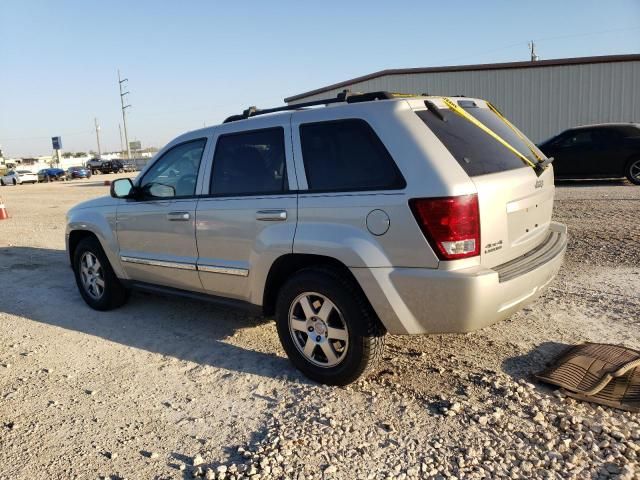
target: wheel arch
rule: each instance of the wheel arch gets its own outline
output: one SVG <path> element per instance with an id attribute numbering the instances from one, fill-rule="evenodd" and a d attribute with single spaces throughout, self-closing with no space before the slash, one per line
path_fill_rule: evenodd
<path id="1" fill-rule="evenodd" d="M 624 171 L 622 175 L 628 179 L 633 183 L 638 184 L 638 183 L 630 178 L 630 168 L 632 164 L 640 160 L 640 154 L 634 154 L 630 156 L 629 157 L 624 164 Z"/>
<path id="2" fill-rule="evenodd" d="M 273 263 L 270 269 L 265 283 L 262 303 L 263 309 L 263 314 L 267 316 L 274 314 L 278 293 L 280 289 L 291 276 L 302 270 L 316 267 L 319 268 L 328 268 L 346 276 L 360 292 L 378 321 L 380 328 L 384 328 L 358 281 L 349 268 L 342 262 L 332 257 L 314 254 L 290 253 L 278 257 Z"/>
<path id="3" fill-rule="evenodd" d="M 73 266 L 73 260 L 76 248 L 83 239 L 90 237 L 97 238 L 98 242 L 100 241 L 97 235 L 91 231 L 87 230 L 73 230 L 69 232 L 68 249 L 69 261 Z"/>

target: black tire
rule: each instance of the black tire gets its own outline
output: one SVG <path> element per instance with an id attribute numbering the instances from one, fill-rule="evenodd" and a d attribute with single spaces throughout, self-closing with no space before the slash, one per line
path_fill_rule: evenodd
<path id="1" fill-rule="evenodd" d="M 97 238 L 92 236 L 84 238 L 80 241 L 74 252 L 73 259 L 73 268 L 78 289 L 85 302 L 92 308 L 96 310 L 103 311 L 114 309 L 119 307 L 126 303 L 129 297 L 129 290 L 124 287 L 115 274 Z M 90 253 L 97 257 L 101 267 L 101 275 L 104 285 L 102 294 L 97 298 L 93 296 L 85 287 L 81 278 L 81 261 L 85 253 Z"/>
<path id="2" fill-rule="evenodd" d="M 17 186 L 17 181 L 14 177 L 13 181 L 13 185 L 16 186 Z"/>
<path id="3" fill-rule="evenodd" d="M 316 267 L 302 270 L 293 275 L 279 291 L 276 306 L 276 322 L 280 341 L 292 364 L 310 379 L 327 385 L 347 385 L 373 370 L 382 356 L 386 332 L 366 298 L 355 282 L 337 269 L 322 267 Z M 294 334 L 289 325 L 289 310 L 295 307 L 296 299 L 306 292 L 316 292 L 324 296 L 334 304 L 348 332 L 348 345 L 343 357 L 337 365 L 329 367 L 320 366 L 313 363 L 296 347 L 296 342 L 305 337 L 293 335 L 302 335 L 301 330 Z"/>
<path id="4" fill-rule="evenodd" d="M 625 175 L 629 181 L 637 185 L 640 185 L 640 158 L 635 158 L 630 160 L 627 164 L 625 168 Z"/>
<path id="5" fill-rule="evenodd" d="M 5 184 L 3 180 L 1 178 L 0 180 L 0 186 L 5 186 Z"/>

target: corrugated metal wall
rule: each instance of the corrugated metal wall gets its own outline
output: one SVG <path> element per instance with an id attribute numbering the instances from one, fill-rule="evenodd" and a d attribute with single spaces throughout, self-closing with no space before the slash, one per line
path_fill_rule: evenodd
<path id="1" fill-rule="evenodd" d="M 385 90 L 394 92 L 425 93 L 433 95 L 455 95 L 460 94 L 489 100 L 536 143 L 572 126 L 594 123 L 623 121 L 640 122 L 640 61 L 597 63 L 575 65 L 453 72 L 420 73 L 386 76 L 352 84 L 351 91 L 364 92 Z M 298 99 L 293 103 L 333 97 L 346 87 Z"/>

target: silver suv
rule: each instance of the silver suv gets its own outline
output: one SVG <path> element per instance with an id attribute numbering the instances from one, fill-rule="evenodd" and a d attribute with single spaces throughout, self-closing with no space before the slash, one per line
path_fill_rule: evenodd
<path id="1" fill-rule="evenodd" d="M 184 134 L 167 145 L 135 180 L 118 179 L 111 185 L 111 196 L 85 202 L 68 211 L 67 248 L 81 295 L 92 308 L 104 311 L 124 305 L 132 288 L 207 298 L 227 304 L 257 309 L 266 316 L 275 315 L 279 337 L 292 363 L 311 379 L 328 384 L 348 384 L 367 371 L 381 355 L 385 334 L 421 334 L 471 331 L 501 320 L 535 299 L 559 271 L 566 245 L 566 227 L 551 221 L 554 193 L 553 171 L 549 160 L 490 104 L 479 99 L 416 96 L 399 98 L 385 92 L 349 96 L 346 92 L 337 98 L 267 110 L 249 109 L 219 125 Z"/>

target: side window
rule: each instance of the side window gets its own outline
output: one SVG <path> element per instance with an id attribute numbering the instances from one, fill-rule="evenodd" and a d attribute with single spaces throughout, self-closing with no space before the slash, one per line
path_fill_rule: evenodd
<path id="1" fill-rule="evenodd" d="M 286 168 L 284 138 L 284 129 L 280 127 L 222 135 L 218 139 L 215 150 L 211 180 L 210 193 L 216 195 L 239 195 L 280 193 L 286 190 Z"/>
<path id="2" fill-rule="evenodd" d="M 300 137 L 302 153 L 309 191 L 343 191 L 393 189 L 404 188 L 406 184 L 393 160 L 383 144 L 371 127 L 365 121 L 357 119 L 342 120 L 304 124 L 300 126 Z"/>
<path id="3" fill-rule="evenodd" d="M 595 137 L 597 143 L 603 146 L 607 146 L 615 144 L 623 139 L 623 133 L 617 130 L 611 129 L 603 129 L 599 131 Z"/>
<path id="4" fill-rule="evenodd" d="M 589 130 L 579 130 L 574 132 L 567 137 L 561 142 L 559 146 L 564 148 L 566 147 L 570 147 L 587 146 L 593 142 L 593 131 Z"/>
<path id="5" fill-rule="evenodd" d="M 202 156 L 206 143 L 206 139 L 199 139 L 178 145 L 169 150 L 157 161 L 153 165 L 141 180 L 140 185 L 147 197 L 157 198 L 194 196 L 197 177 Z"/>

